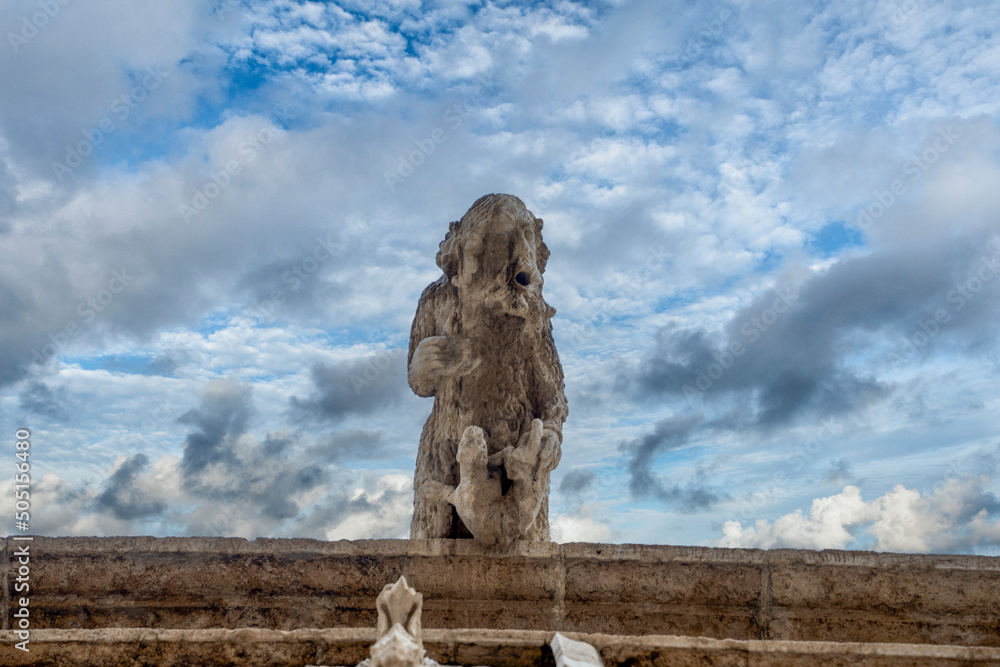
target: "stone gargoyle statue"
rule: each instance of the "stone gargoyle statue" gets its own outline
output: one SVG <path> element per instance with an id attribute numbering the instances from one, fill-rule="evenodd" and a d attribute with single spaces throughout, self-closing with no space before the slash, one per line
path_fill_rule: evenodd
<path id="1" fill-rule="evenodd" d="M 541 237 L 542 220 L 535 217 L 517 196 L 493 193 L 477 200 L 460 221 L 452 222 L 435 260 L 444 274 L 422 292 L 412 326 L 408 353 L 408 381 L 416 395 L 434 398 L 433 408 L 421 434 L 416 464 L 411 538 L 472 538 L 487 546 L 506 547 L 518 540 L 549 542 L 548 501 L 550 473 L 560 461 L 563 423 L 568 415 L 563 373 L 553 340 L 551 319 L 556 311 L 542 299 L 543 276 L 549 252 Z"/>

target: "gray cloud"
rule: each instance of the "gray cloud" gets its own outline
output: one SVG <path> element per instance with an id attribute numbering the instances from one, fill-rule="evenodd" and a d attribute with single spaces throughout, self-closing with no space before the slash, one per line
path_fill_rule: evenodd
<path id="1" fill-rule="evenodd" d="M 19 395 L 20 407 L 25 411 L 57 421 L 65 421 L 69 415 L 68 408 L 68 396 L 64 387 L 51 388 L 45 382 L 33 381 L 26 384 Z"/>
<path id="2" fill-rule="evenodd" d="M 620 450 L 628 456 L 629 490 L 635 498 L 654 498 L 678 507 L 683 511 L 697 511 L 709 508 L 729 496 L 714 489 L 709 482 L 709 470 L 704 466 L 698 465 L 692 478 L 684 482 L 666 480 L 655 473 L 655 461 L 658 456 L 682 448 L 688 444 L 691 436 L 703 423 L 703 416 L 677 416 L 661 419 L 651 432 L 632 441 L 620 445 Z"/>
<path id="3" fill-rule="evenodd" d="M 109 371 L 143 375 L 169 375 L 177 369 L 179 364 L 179 359 L 168 353 L 149 357 L 127 358 L 115 357 L 107 357 L 102 360 L 102 367 Z"/>
<path id="4" fill-rule="evenodd" d="M 270 431 L 260 440 L 249 431 L 255 412 L 251 386 L 232 379 L 209 381 L 197 407 L 187 411 L 177 420 L 189 427 L 180 461 L 160 459 L 151 472 L 149 455 L 141 452 L 130 456 L 109 473 L 99 491 L 85 484 L 74 486 L 55 476 L 39 487 L 50 507 L 50 515 L 59 517 L 58 525 L 47 526 L 47 531 L 59 534 L 89 534 L 97 527 L 115 535 L 149 531 L 149 520 L 156 519 L 164 525 L 179 526 L 188 534 L 261 536 L 265 535 L 305 536 L 326 539 L 329 531 L 348 530 L 347 534 L 373 537 L 383 533 L 402 537 L 412 493 L 394 474 L 383 478 L 339 467 L 344 460 L 384 458 L 393 454 L 381 431 L 349 430 L 320 437 L 312 446 L 303 447 L 301 433 L 289 431 Z"/>
<path id="5" fill-rule="evenodd" d="M 357 283 L 335 276 L 337 270 L 353 273 L 351 257 L 359 257 L 364 250 L 356 247 L 347 251 L 336 230 L 318 236 L 298 250 L 297 254 L 253 268 L 239 278 L 235 291 L 247 293 L 250 312 L 266 321 L 310 320 L 327 312 L 330 308 L 343 306 L 355 291 Z M 316 226 L 321 229 L 325 221 L 317 219 Z"/>
<path id="6" fill-rule="evenodd" d="M 346 531 L 355 538 L 376 536 L 407 537 L 412 510 L 413 494 L 409 479 L 403 480 L 397 475 L 382 477 L 372 473 L 358 470 L 340 469 L 332 473 L 328 493 L 312 507 L 308 515 L 302 517 L 296 528 L 296 534 L 310 535 L 330 540 L 329 534 L 342 534 Z"/>
<path id="7" fill-rule="evenodd" d="M 327 472 L 325 468 L 319 465 L 309 465 L 296 469 L 284 470 L 272 480 L 264 492 L 250 494 L 251 498 L 260 508 L 264 516 L 271 519 L 280 520 L 292 518 L 300 513 L 300 506 L 291 499 L 294 495 L 314 488 L 327 479 Z"/>
<path id="8" fill-rule="evenodd" d="M 16 183 L 15 178 L 10 169 L 5 161 L 0 160 L 0 236 L 7 235 L 10 231 L 10 218 L 16 207 Z M 0 291 L 0 310 L 3 310 L 5 305 L 5 299 Z"/>
<path id="9" fill-rule="evenodd" d="M 997 237 L 986 236 L 975 243 L 951 244 L 947 248 L 905 247 L 844 259 L 826 271 L 809 276 L 799 287 L 768 291 L 736 314 L 717 335 L 703 329 L 663 328 L 657 334 L 656 351 L 644 362 L 634 386 L 637 393 L 717 402 L 733 396 L 752 403 L 755 423 L 764 426 L 784 424 L 808 412 L 821 417 L 856 410 L 891 394 L 891 386 L 877 377 L 878 366 L 855 367 L 850 360 L 868 352 L 874 334 L 895 344 L 882 360 L 883 367 L 898 357 L 917 363 L 934 349 L 921 327 L 934 332 L 931 338 L 969 353 L 981 347 L 995 345 L 992 329 L 1000 310 L 1000 281 L 984 282 L 975 298 L 964 298 L 958 290 L 980 267 Z M 934 323 L 935 313 L 947 318 L 944 323 Z"/>
<path id="10" fill-rule="evenodd" d="M 650 472 L 656 454 L 683 446 L 692 433 L 708 429 L 737 430 L 753 427 L 771 430 L 806 420 L 858 414 L 891 395 L 895 387 L 885 378 L 887 369 L 904 364 L 921 364 L 937 350 L 972 356 L 996 346 L 995 322 L 1000 320 L 1000 279 L 972 281 L 985 265 L 999 258 L 996 231 L 969 224 L 963 236 L 944 243 L 936 239 L 941 230 L 904 244 L 879 242 L 870 254 L 844 257 L 824 271 L 790 273 L 735 314 L 718 331 L 669 325 L 658 330 L 654 348 L 632 376 L 618 379 L 638 400 L 660 399 L 706 411 L 711 416 L 700 423 L 668 421 L 628 446 L 631 491 L 638 497 L 652 496 L 694 507 L 710 505 L 714 499 L 699 486 L 665 483 Z M 885 226 L 896 224 L 894 218 L 885 219 Z M 830 474 L 848 475 L 846 468 Z"/>
<path id="11" fill-rule="evenodd" d="M 186 438 L 181 466 L 184 487 L 208 499 L 216 498 L 239 502 L 257 508 L 266 519 L 279 521 L 297 516 L 301 509 L 292 497 L 317 487 L 327 479 L 326 467 L 313 463 L 302 465 L 294 460 L 287 460 L 296 446 L 294 435 L 269 432 L 261 443 L 247 433 L 247 426 L 254 411 L 250 387 L 231 380 L 210 382 L 198 407 L 184 414 L 179 420 L 194 427 Z"/>
<path id="12" fill-rule="evenodd" d="M 194 480 L 201 476 L 209 465 L 219 463 L 232 467 L 236 464 L 239 438 L 245 433 L 252 412 L 251 387 L 241 385 L 233 380 L 211 382 L 198 407 L 183 414 L 177 421 L 193 427 L 186 438 L 183 449 L 184 453 L 181 465 L 182 470 L 188 480 Z"/>
<path id="13" fill-rule="evenodd" d="M 14 50 L 5 31 L 4 48 L 0 53 L 0 85 L 9 92 L 0 105 L 0 131 L 9 141 L 8 149 L 22 169 L 28 168 L 31 175 L 54 178 L 51 162 L 64 160 L 67 148 L 86 140 L 86 132 L 101 134 L 77 172 L 92 174 L 99 163 L 109 161 L 121 147 L 120 140 L 136 131 L 152 118 L 178 118 L 192 111 L 195 94 L 210 95 L 219 89 L 217 77 L 194 77 L 193 63 L 197 58 L 186 32 L 210 26 L 208 14 L 194 0 L 174 0 L 137 12 L 123 12 L 116 3 L 60 4 L 58 12 L 25 44 Z M 39 12 L 38 2 L 18 0 L 0 6 L 0 23 L 19 35 L 23 29 L 23 19 Z M 168 75 L 158 88 L 147 91 L 140 101 L 127 105 L 118 102 L 142 81 L 147 67 L 159 67 Z M 106 135 L 99 128 L 104 118 L 114 123 L 114 129 Z M 216 60 L 215 68 L 225 64 Z"/>
<path id="14" fill-rule="evenodd" d="M 150 464 L 146 454 L 140 453 L 127 458 L 106 481 L 104 490 L 94 499 L 94 504 L 98 511 L 109 511 L 116 519 L 129 520 L 140 519 L 163 514 L 168 506 L 162 501 L 149 499 L 138 475 Z"/>
<path id="15" fill-rule="evenodd" d="M 596 473 L 592 470 L 580 468 L 575 468 L 566 474 L 561 481 L 558 488 L 561 494 L 580 496 L 591 487 L 597 477 Z"/>
<path id="16" fill-rule="evenodd" d="M 678 449 L 686 444 L 690 435 L 702 421 L 701 417 L 680 416 L 662 419 L 657 423 L 652 432 L 630 442 L 621 444 L 620 449 L 631 457 L 628 466 L 630 477 L 629 489 L 636 497 L 644 497 L 655 493 L 661 488 L 660 483 L 653 474 L 653 461 L 658 455 Z"/>
<path id="17" fill-rule="evenodd" d="M 850 464 L 846 459 L 839 459 L 835 461 L 832 461 L 830 467 L 823 480 L 824 482 L 831 483 L 841 484 L 852 480 L 853 476 Z"/>
<path id="18" fill-rule="evenodd" d="M 368 414 L 398 403 L 407 387 L 405 376 L 406 355 L 402 350 L 393 349 L 372 356 L 334 364 L 316 363 L 310 371 L 315 390 L 308 398 L 291 397 L 290 406 L 294 413 L 318 420 L 339 420 L 351 414 Z"/>
<path id="19" fill-rule="evenodd" d="M 681 511 L 691 512 L 707 510 L 711 508 L 721 501 L 730 498 L 728 494 L 721 493 L 707 485 L 704 474 L 699 473 L 696 479 L 684 485 L 680 484 L 662 488 L 656 496 L 666 502 L 676 504 Z"/>
<path id="20" fill-rule="evenodd" d="M 316 444 L 306 450 L 305 456 L 330 463 L 348 460 L 370 460 L 389 457 L 397 451 L 387 443 L 381 430 L 371 430 L 349 429 L 331 434 L 320 438 Z"/>

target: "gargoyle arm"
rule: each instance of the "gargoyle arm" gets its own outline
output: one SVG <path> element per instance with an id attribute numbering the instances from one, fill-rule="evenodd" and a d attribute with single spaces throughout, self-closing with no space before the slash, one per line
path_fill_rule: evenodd
<path id="1" fill-rule="evenodd" d="M 417 346 L 426 338 L 443 334 L 437 317 L 442 301 L 445 296 L 444 292 L 449 286 L 444 277 L 425 287 L 420 297 L 416 313 L 411 328 L 409 343 L 407 363 L 408 382 L 411 388 L 418 396 L 429 397 L 435 395 L 436 387 L 427 385 L 412 372 L 414 354 Z"/>

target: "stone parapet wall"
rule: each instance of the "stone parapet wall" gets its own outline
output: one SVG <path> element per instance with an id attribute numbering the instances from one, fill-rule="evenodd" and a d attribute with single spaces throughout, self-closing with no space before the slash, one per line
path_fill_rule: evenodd
<path id="1" fill-rule="evenodd" d="M 161 667 L 245 667 L 303 667 L 307 665 L 353 666 L 367 657 L 376 632 L 366 628 L 308 629 L 285 631 L 253 629 L 163 630 L 137 629 L 48 630 L 34 631 L 29 654 L 13 649 L 13 632 L 0 630 L 0 664 L 18 667 L 133 667 L 140 664 Z M 666 636 L 621 636 L 569 633 L 570 637 L 595 646 L 607 667 L 984 667 L 1000 664 L 1000 648 L 926 645 L 737 640 Z M 555 663 L 549 644 L 554 633 L 541 631 L 475 629 L 471 630 L 427 630 L 423 633 L 427 656 L 445 665 L 505 667 L 554 667 Z"/>
<path id="2" fill-rule="evenodd" d="M 468 628 L 578 632 L 617 635 L 676 635 L 725 639 L 946 644 L 964 646 L 1000 646 L 1000 558 L 909 555 L 838 551 L 758 550 L 638 545 L 566 544 L 521 545 L 510 555 L 488 554 L 470 540 L 382 540 L 326 542 L 302 539 L 172 538 L 35 538 L 31 545 L 31 616 L 33 629 L 155 628 L 160 629 L 246 628 L 289 630 L 308 628 L 375 628 L 375 598 L 383 586 L 402 576 L 424 596 L 423 625 L 426 630 Z M 15 542 L 3 540 L 6 600 L 14 594 L 10 564 Z M 10 629 L 10 603 L 3 608 L 3 629 Z"/>

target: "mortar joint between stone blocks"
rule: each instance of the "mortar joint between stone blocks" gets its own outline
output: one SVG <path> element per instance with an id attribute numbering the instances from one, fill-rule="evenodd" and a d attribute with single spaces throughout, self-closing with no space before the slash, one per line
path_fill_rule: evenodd
<path id="1" fill-rule="evenodd" d="M 555 631 L 561 631 L 565 629 L 565 621 L 568 615 L 565 602 L 565 595 L 567 575 L 567 570 L 565 554 L 561 545 L 558 550 L 559 574 L 556 584 L 555 597 Z"/>
<path id="2" fill-rule="evenodd" d="M 771 578 L 772 574 L 771 565 L 767 560 L 765 555 L 765 560 L 762 565 L 761 572 L 761 580 L 760 599 L 757 617 L 757 621 L 759 630 L 759 639 L 766 640 L 770 638 L 770 624 L 772 620 L 772 583 Z"/>

